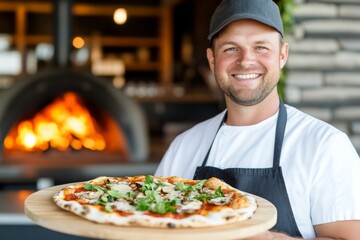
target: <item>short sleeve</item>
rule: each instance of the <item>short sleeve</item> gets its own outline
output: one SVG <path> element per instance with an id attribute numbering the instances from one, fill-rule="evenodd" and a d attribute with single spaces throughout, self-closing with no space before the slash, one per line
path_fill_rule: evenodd
<path id="1" fill-rule="evenodd" d="M 314 225 L 335 221 L 360 219 L 360 160 L 358 155 L 352 144 L 346 134 L 337 132 L 331 135 L 327 138 L 323 140 L 317 153 L 315 167 L 313 172 L 311 194 L 310 198 L 311 204 L 311 217 Z"/>

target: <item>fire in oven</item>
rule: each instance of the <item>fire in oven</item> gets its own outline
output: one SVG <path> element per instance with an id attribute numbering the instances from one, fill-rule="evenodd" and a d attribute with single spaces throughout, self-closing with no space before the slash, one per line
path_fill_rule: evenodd
<path id="1" fill-rule="evenodd" d="M 52 161 L 56 161 L 55 156 L 59 156 L 61 162 L 76 157 L 78 152 L 88 152 L 92 154 L 86 159 L 87 161 L 98 152 L 113 153 L 115 161 L 128 161 L 127 143 L 121 130 L 109 113 L 100 109 L 93 109 L 95 104 L 87 103 L 81 98 L 80 94 L 72 91 L 61 93 L 61 94 L 49 103 L 45 102 L 45 107 L 37 106 L 36 112 L 32 111 L 31 116 L 25 116 L 10 129 L 4 140 L 4 162 L 12 163 L 18 161 L 25 163 L 29 160 L 27 156 L 30 152 L 36 159 L 32 160 L 32 163 L 43 158 L 52 158 Z M 108 156 L 95 162 L 108 161 L 112 159 Z M 78 162 L 85 160 L 81 156 Z M 48 159 L 43 163 L 47 164 Z"/>
<path id="2" fill-rule="evenodd" d="M 3 144 L 0 148 L 0 169 L 2 182 L 20 180 L 36 181 L 40 179 L 49 178 L 59 182 L 82 180 L 102 175 L 133 175 L 137 172 L 126 171 L 127 166 L 146 162 L 148 155 L 148 134 L 145 118 L 141 109 L 137 104 L 114 87 L 104 79 L 100 79 L 90 74 L 61 69 L 62 70 L 52 70 L 21 81 L 10 89 L 2 98 L 0 106 L 0 140 Z M 145 171 L 139 164 L 139 171 Z M 152 168 L 146 170 L 153 172 Z"/>

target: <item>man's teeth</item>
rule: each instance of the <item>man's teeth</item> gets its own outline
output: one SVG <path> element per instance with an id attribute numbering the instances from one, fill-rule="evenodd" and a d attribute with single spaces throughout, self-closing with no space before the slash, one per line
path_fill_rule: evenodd
<path id="1" fill-rule="evenodd" d="M 260 75 L 258 74 L 239 74 L 234 76 L 237 78 L 242 79 L 251 79 L 256 78 Z"/>

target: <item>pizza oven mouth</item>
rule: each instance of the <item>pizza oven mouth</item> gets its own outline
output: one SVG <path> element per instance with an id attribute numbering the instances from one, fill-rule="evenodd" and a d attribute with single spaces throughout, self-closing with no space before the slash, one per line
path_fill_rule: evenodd
<path id="1" fill-rule="evenodd" d="M 154 172 L 156 165 L 146 163 L 148 159 L 148 135 L 147 124 L 142 109 L 135 101 L 113 86 L 108 80 L 71 66 L 72 12 L 72 0 L 57 0 L 53 2 L 54 32 L 54 56 L 50 68 L 34 75 L 18 81 L 12 87 L 1 93 L 0 112 L 0 175 L 0 189 L 23 189 L 29 185 L 32 190 L 34 185 L 46 179 L 47 185 L 59 184 L 90 179 L 103 175 L 112 176 L 143 174 L 150 174 Z"/>
<path id="2" fill-rule="evenodd" d="M 148 133 L 145 118 L 140 106 L 104 79 L 96 77 L 89 73 L 72 71 L 65 69 L 54 69 L 20 81 L 8 90 L 2 98 L 0 113 L 0 141 L 3 143 L 0 148 L 0 174 L 2 182 L 27 181 L 36 181 L 41 178 L 49 178 L 58 183 L 88 179 L 102 175 L 110 175 L 133 174 L 125 170 L 122 172 L 120 168 L 146 162 L 148 157 Z"/>

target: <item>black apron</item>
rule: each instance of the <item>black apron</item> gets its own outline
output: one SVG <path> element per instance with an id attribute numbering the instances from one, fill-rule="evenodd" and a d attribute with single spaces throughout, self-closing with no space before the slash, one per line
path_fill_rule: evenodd
<path id="1" fill-rule="evenodd" d="M 212 177 L 216 177 L 224 181 L 234 187 L 243 191 L 251 193 L 266 199 L 273 203 L 276 207 L 278 212 L 278 217 L 277 222 L 273 229 L 274 230 L 286 233 L 292 236 L 302 236 L 296 224 L 289 200 L 281 169 L 279 165 L 282 146 L 287 119 L 287 113 L 284 105 L 280 100 L 280 107 L 277 121 L 274 150 L 273 163 L 273 167 L 271 168 L 250 169 L 244 168 L 234 168 L 220 169 L 215 167 L 207 166 L 206 165 L 214 140 L 213 141 L 201 166 L 197 168 L 193 179 L 206 179 Z M 217 131 L 217 133 L 223 124 L 226 118 L 226 113 Z"/>

